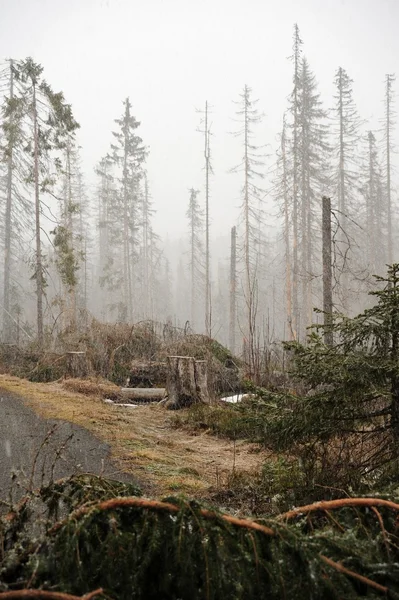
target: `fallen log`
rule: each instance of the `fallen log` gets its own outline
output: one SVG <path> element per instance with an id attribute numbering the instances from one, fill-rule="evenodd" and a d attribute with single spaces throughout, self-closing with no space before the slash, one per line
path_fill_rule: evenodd
<path id="1" fill-rule="evenodd" d="M 162 400 L 166 395 L 166 388 L 121 388 L 120 392 L 123 399 L 138 400 L 149 402 L 158 401 Z"/>

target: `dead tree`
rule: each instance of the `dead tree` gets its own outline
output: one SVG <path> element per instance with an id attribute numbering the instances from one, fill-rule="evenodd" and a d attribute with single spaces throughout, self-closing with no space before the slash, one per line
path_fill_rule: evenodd
<path id="1" fill-rule="evenodd" d="M 386 79 L 385 110 L 385 131 L 386 153 L 386 185 L 387 207 L 388 240 L 388 249 L 387 256 L 389 265 L 393 263 L 393 247 L 392 224 L 392 201 L 391 194 L 392 190 L 391 177 L 391 155 L 393 148 L 392 137 L 394 122 L 393 116 L 394 116 L 392 104 L 393 104 L 393 93 L 392 86 L 396 76 L 387 73 Z"/>
<path id="2" fill-rule="evenodd" d="M 236 319 L 236 295 L 237 281 L 236 268 L 237 250 L 236 252 L 237 236 L 236 227 L 234 226 L 231 230 L 231 247 L 230 270 L 230 303 L 229 326 L 229 346 L 232 353 L 235 354 L 235 341 Z"/>
<path id="3" fill-rule="evenodd" d="M 323 196 L 322 203 L 322 242 L 323 246 L 322 250 L 323 264 L 323 301 L 324 323 L 324 341 L 326 345 L 333 346 L 332 315 L 333 306 L 332 293 L 332 269 L 331 234 L 331 199 L 327 197 Z"/>

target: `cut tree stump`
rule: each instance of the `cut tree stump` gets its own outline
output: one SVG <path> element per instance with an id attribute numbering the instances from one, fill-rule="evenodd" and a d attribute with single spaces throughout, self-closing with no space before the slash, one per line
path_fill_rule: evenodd
<path id="1" fill-rule="evenodd" d="M 168 400 L 165 405 L 167 409 L 177 409 L 189 406 L 194 403 L 201 402 L 210 403 L 208 385 L 207 362 L 203 360 L 197 362 L 194 357 L 184 356 L 167 356 L 168 372 L 168 379 L 167 384 Z"/>
<path id="2" fill-rule="evenodd" d="M 87 376 L 88 370 L 86 352 L 82 351 L 75 352 L 67 352 L 66 357 L 66 378 L 83 378 Z"/>

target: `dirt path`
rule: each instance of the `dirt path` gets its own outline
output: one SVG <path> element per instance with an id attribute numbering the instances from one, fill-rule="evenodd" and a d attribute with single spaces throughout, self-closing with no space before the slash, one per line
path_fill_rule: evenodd
<path id="1" fill-rule="evenodd" d="M 155 497 L 180 492 L 205 498 L 209 490 L 222 485 L 233 468 L 240 471 L 254 471 L 265 461 L 265 454 L 252 444 L 221 439 L 204 432 L 193 434 L 173 427 L 171 413 L 156 405 L 147 405 L 132 409 L 107 404 L 99 397 L 85 395 L 65 390 L 60 383 L 36 384 L 5 375 L 0 375 L 0 388 L 16 393 L 23 397 L 24 403 L 40 415 L 48 419 L 58 418 L 83 427 L 111 448 L 111 457 L 120 470 L 135 475 L 140 484 L 144 484 L 144 492 Z"/>

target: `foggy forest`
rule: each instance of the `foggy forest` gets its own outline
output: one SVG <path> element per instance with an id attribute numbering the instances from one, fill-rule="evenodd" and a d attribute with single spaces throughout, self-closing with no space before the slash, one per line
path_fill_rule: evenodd
<path id="1" fill-rule="evenodd" d="M 259 134 L 265 117 L 259 110 L 255 87 L 237 84 L 237 97 L 231 102 L 232 135 L 238 139 L 236 162 L 230 169 L 236 176 L 239 218 L 217 224 L 218 246 L 214 244 L 212 211 L 217 199 L 212 188 L 218 176 L 212 149 L 218 142 L 211 133 L 214 120 L 210 98 L 198 112 L 198 168 L 204 182 L 197 190 L 187 182 L 186 194 L 172 209 L 185 214 L 186 232 L 183 238 L 163 240 L 152 221 L 160 198 L 154 198 L 146 164 L 150 150 L 140 132 L 140 114 L 136 114 L 133 97 L 121 97 L 112 130 L 101 133 L 109 141 L 108 150 L 93 166 L 95 186 L 87 186 L 94 178 L 82 167 L 78 116 L 61 91 L 53 90 L 42 65 L 29 58 L 6 60 L 2 68 L 2 163 L 2 338 L 5 343 L 23 344 L 36 338 L 39 345 L 57 346 L 57 335 L 65 329 L 82 331 L 94 320 L 110 323 L 149 321 L 215 337 L 235 354 L 255 357 L 282 340 L 305 340 L 307 328 L 321 319 L 313 308 L 323 309 L 322 228 L 322 196 L 332 198 L 332 289 L 334 310 L 351 316 L 367 307 L 367 293 L 374 286 L 373 274 L 382 275 L 395 256 L 396 230 L 394 133 L 395 129 L 395 75 L 387 73 L 380 83 L 379 128 L 373 130 L 358 112 L 350 74 L 340 65 L 332 75 L 335 92 L 331 98 L 322 98 L 299 29 L 295 24 L 291 49 L 291 93 L 281 108 L 280 131 L 275 141 Z"/>
<path id="2" fill-rule="evenodd" d="M 395 72 L 398 56 L 396 0 L 324 0 L 241 1 L 121 0 L 1 0 L 0 64 L 0 600 L 40 599 L 53 600 L 353 600 L 361 597 L 399 599 L 399 254 L 397 82 Z"/>

